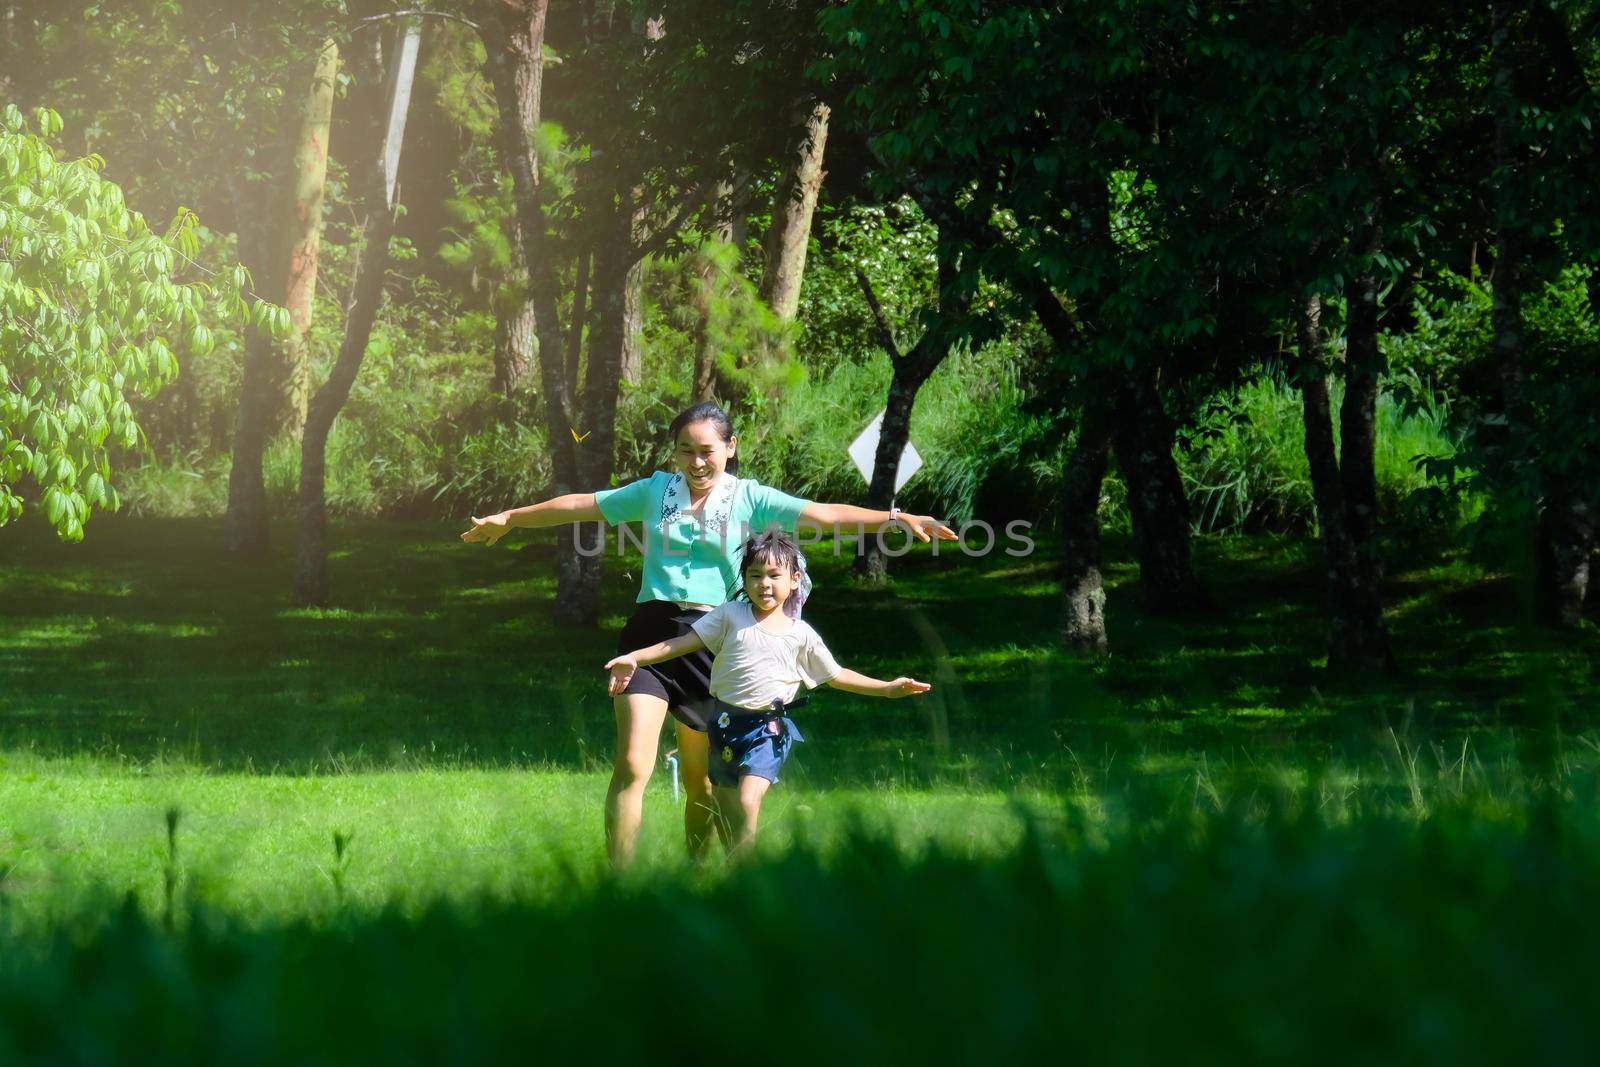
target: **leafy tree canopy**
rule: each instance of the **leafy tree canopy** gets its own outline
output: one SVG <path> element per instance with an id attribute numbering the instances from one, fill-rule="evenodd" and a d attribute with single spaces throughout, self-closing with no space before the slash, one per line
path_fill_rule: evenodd
<path id="1" fill-rule="evenodd" d="M 165 236 L 152 232 L 140 214 L 127 208 L 121 188 L 98 173 L 103 162 L 95 156 L 67 162 L 59 158 L 47 139 L 60 132 L 61 119 L 47 108 L 36 111 L 30 123 L 13 104 L 0 115 L 0 452 L 0 526 L 20 515 L 26 500 L 39 504 L 63 540 L 80 540 L 92 509 L 118 507 L 111 466 L 113 448 L 134 446 L 140 437 L 129 399 L 152 395 L 179 373 L 177 350 L 204 352 L 213 342 L 202 315 L 208 304 L 223 315 L 283 334 L 288 328 L 288 311 L 259 300 L 247 307 L 248 275 L 242 266 L 203 281 L 182 279 L 196 244 L 196 216 L 183 210 Z"/>

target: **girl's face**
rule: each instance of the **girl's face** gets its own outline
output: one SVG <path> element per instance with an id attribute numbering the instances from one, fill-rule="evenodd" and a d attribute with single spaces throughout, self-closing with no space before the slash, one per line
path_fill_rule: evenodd
<path id="1" fill-rule="evenodd" d="M 758 560 L 752 562 L 744 573 L 744 590 L 751 603 L 757 610 L 765 613 L 781 608 L 800 582 L 800 573 L 791 571 L 786 564 Z"/>
<path id="2" fill-rule="evenodd" d="M 737 438 L 724 442 L 715 424 L 708 419 L 685 425 L 679 432 L 674 455 L 675 463 L 686 478 L 692 494 L 696 495 L 709 490 L 717 483 L 735 452 Z"/>

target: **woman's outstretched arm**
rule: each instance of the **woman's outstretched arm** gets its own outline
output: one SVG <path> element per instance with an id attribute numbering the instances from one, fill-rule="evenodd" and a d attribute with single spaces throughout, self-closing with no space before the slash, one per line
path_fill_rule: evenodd
<path id="1" fill-rule="evenodd" d="M 460 535 L 463 542 L 481 542 L 491 546 L 513 528 L 544 528 L 572 522 L 602 520 L 603 516 L 593 493 L 579 493 L 560 496 L 538 503 L 471 520 L 473 527 Z"/>
<path id="2" fill-rule="evenodd" d="M 806 503 L 799 516 L 801 523 L 829 529 L 862 527 L 869 532 L 880 530 L 894 521 L 904 524 L 919 540 L 926 542 L 935 536 L 942 540 L 957 540 L 959 535 L 951 527 L 931 516 L 900 512 L 894 520 L 888 511 L 881 511 L 845 504 L 814 502 Z"/>

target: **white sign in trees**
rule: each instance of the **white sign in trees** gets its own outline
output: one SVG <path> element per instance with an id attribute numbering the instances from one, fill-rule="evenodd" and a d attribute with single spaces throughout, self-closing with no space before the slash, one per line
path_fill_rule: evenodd
<path id="1" fill-rule="evenodd" d="M 884 411 L 880 411 L 848 448 L 848 453 L 858 470 L 870 486 L 875 465 Z M 894 489 L 896 494 L 922 466 L 922 459 L 909 439 L 900 457 Z"/>

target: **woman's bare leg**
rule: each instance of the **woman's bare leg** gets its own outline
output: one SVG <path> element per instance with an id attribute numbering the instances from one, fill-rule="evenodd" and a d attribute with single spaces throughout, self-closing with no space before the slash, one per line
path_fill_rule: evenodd
<path id="1" fill-rule="evenodd" d="M 717 807 L 708 772 L 709 748 L 708 734 L 677 722 L 676 727 L 679 767 L 686 794 L 684 818 L 686 846 L 692 859 L 703 859 L 710 845 L 714 833 L 718 828 Z"/>
<path id="2" fill-rule="evenodd" d="M 662 724 L 668 710 L 667 701 L 644 694 L 625 694 L 614 698 L 617 739 L 614 767 L 606 799 L 605 824 L 608 855 L 614 867 L 625 867 L 631 862 L 641 821 L 644 792 L 656 762 Z"/>

